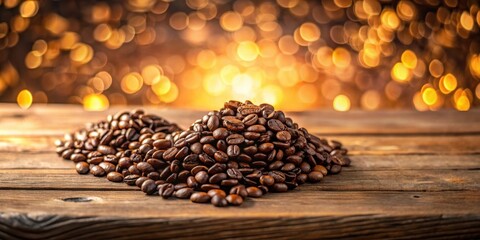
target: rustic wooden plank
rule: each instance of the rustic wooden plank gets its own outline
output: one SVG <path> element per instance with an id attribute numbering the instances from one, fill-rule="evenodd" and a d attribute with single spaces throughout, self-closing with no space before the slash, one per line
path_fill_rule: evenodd
<path id="1" fill-rule="evenodd" d="M 216 208 L 210 205 L 193 204 L 186 200 L 164 200 L 158 197 L 137 197 L 135 192 L 108 192 L 28 191 L 20 191 L 0 190 L 0 204 L 4 213 L 0 215 L 0 238 L 73 238 L 77 239 L 96 238 L 118 238 L 122 239 L 134 236 L 138 238 L 187 238 L 192 239 L 245 238 L 259 239 L 306 238 L 310 239 L 327 238 L 406 238 L 410 237 L 465 238 L 474 238 L 480 236 L 480 192 L 443 193 L 377 192 L 323 192 L 319 194 L 305 191 L 300 199 L 296 193 L 271 194 L 259 199 L 248 199 L 242 207 Z M 72 198 L 83 199 L 88 202 L 78 202 L 64 201 Z"/>
<path id="2" fill-rule="evenodd" d="M 415 170 L 425 169 L 434 170 L 449 170 L 447 169 L 469 170 L 480 169 L 480 155 L 356 155 L 351 156 L 352 162 L 352 166 L 348 168 L 344 168 L 344 171 L 365 171 L 388 170 L 402 170 L 406 169 Z M 4 152 L 0 154 L 0 169 L 70 169 L 74 167 L 73 162 L 59 158 L 55 153 L 49 152 L 44 153 L 14 152 Z"/>
<path id="3" fill-rule="evenodd" d="M 338 112 L 326 110 L 316 110 L 301 112 L 288 112 L 287 115 L 312 132 L 327 134 L 348 134 L 352 135 L 367 134 L 422 134 L 426 133 L 433 134 L 453 134 L 480 133 L 480 109 L 473 109 L 468 112 L 458 112 L 450 110 L 446 110 L 435 112 L 420 112 L 404 110 L 368 112 L 362 111 Z M 12 104 L 0 104 L 0 135 L 32 135 L 61 134 L 67 131 L 72 131 L 82 126 L 87 122 L 103 119 L 110 113 L 132 109 L 139 106 L 116 106 L 105 112 L 85 112 L 79 105 L 34 105 L 30 110 L 22 110 Z M 186 128 L 196 119 L 202 116 L 207 111 L 180 109 L 174 109 L 163 107 L 141 107 L 148 111 L 162 116 L 171 121 L 174 121 Z"/>
<path id="4" fill-rule="evenodd" d="M 312 191 L 316 192 L 321 191 L 460 191 L 465 190 L 472 191 L 476 191 L 480 190 L 480 170 L 380 170 L 376 171 L 346 171 L 342 174 L 325 177 L 322 182 L 318 184 L 307 184 L 299 187 L 299 191 Z M 78 175 L 74 169 L 0 169 L 0 180 L 1 184 L 0 189 L 45 189 L 68 190 L 115 190 L 138 191 L 137 187 L 131 187 L 121 183 L 113 183 L 108 181 L 104 178 L 99 178 L 88 175 Z"/>
<path id="5" fill-rule="evenodd" d="M 348 150 L 350 155 L 377 155 L 424 154 L 444 154 L 448 155 L 463 154 L 480 154 L 480 135 L 444 136 L 381 136 L 336 136 L 322 135 L 319 137 L 341 141 Z M 54 136 L 17 136 L 13 137 L 9 136 L 0 136 L 0 152 L 19 152 L 42 153 L 52 152 L 55 149 L 54 140 L 62 136 L 52 137 Z"/>

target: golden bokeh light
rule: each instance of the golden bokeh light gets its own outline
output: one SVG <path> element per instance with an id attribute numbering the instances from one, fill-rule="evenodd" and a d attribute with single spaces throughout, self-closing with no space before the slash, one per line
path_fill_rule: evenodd
<path id="1" fill-rule="evenodd" d="M 439 89 L 440 89 L 442 93 L 447 94 L 453 91 L 457 88 L 457 80 L 455 76 L 453 74 L 449 73 L 444 76 L 441 77 L 439 81 Z"/>
<path id="2" fill-rule="evenodd" d="M 26 89 L 20 91 L 17 96 L 17 103 L 20 108 L 24 109 L 28 109 L 32 105 L 33 99 L 32 95 L 30 91 Z"/>
<path id="3" fill-rule="evenodd" d="M 39 5 L 37 1 L 31 0 L 26 0 L 28 1 L 24 1 L 20 6 L 20 15 L 25 18 L 29 18 L 35 16 L 37 13 L 39 9 Z"/>
<path id="4" fill-rule="evenodd" d="M 480 103 L 480 46 L 477 40 L 480 33 L 480 3 L 476 1 L 440 0 L 418 1 L 339 0 L 317 1 L 288 0 L 244 1 L 214 1 L 202 0 L 172 1 L 129 0 L 119 3 L 106 1 L 81 4 L 32 0 L 0 0 L 0 79 L 0 100 L 15 102 L 15 94 L 27 86 L 35 102 L 83 103 L 86 109 L 106 109 L 111 105 L 146 104 L 201 108 L 217 107 L 215 102 L 233 99 L 267 102 L 285 110 L 302 110 L 318 108 L 332 108 L 339 111 L 348 111 L 352 109 L 375 110 L 408 108 L 423 111 L 435 111 L 444 108 L 452 108 L 463 111 L 478 107 Z"/>
<path id="5" fill-rule="evenodd" d="M 127 94 L 133 94 L 137 92 L 142 88 L 143 84 L 143 79 L 141 75 L 135 71 L 124 76 L 121 81 L 121 90 Z"/>
<path id="6" fill-rule="evenodd" d="M 246 41 L 238 44 L 237 50 L 237 54 L 240 59 L 244 61 L 253 61 L 258 57 L 259 53 L 259 49 L 256 43 L 250 41 Z"/>
<path id="7" fill-rule="evenodd" d="M 239 30 L 243 25 L 243 20 L 242 16 L 238 13 L 231 11 L 227 12 L 225 12 L 220 18 L 220 24 L 223 29 L 231 32 Z"/>
<path id="8" fill-rule="evenodd" d="M 312 42 L 317 41 L 320 37 L 320 30 L 317 26 L 316 24 L 309 22 L 305 22 L 307 23 L 303 23 L 299 28 L 299 32 L 302 39 L 308 42 Z"/>
<path id="9" fill-rule="evenodd" d="M 335 97 L 333 103 L 333 108 L 337 111 L 346 111 L 350 110 L 351 104 L 350 99 L 345 95 L 339 95 Z"/>
<path id="10" fill-rule="evenodd" d="M 101 94 L 89 94 L 83 97 L 83 106 L 85 110 L 90 111 L 103 111 L 109 108 L 109 101 L 107 97 L 105 95 Z"/>
<path id="11" fill-rule="evenodd" d="M 410 81 L 412 77 L 412 73 L 410 69 L 409 69 L 402 63 L 396 63 L 393 67 L 391 71 L 391 78 L 398 82 L 406 82 Z"/>

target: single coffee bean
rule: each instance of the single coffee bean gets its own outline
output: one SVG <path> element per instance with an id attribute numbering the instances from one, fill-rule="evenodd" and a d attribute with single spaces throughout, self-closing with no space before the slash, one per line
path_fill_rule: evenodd
<path id="1" fill-rule="evenodd" d="M 226 138 L 227 143 L 230 145 L 237 145 L 243 143 L 245 139 L 243 135 L 237 134 L 233 134 L 231 135 Z"/>
<path id="2" fill-rule="evenodd" d="M 200 183 L 198 184 L 203 184 L 207 183 L 209 177 L 207 173 L 208 172 L 202 171 L 201 171 L 196 174 L 195 173 L 195 178 L 196 182 Z"/>
<path id="3" fill-rule="evenodd" d="M 140 186 L 144 183 L 143 182 L 149 179 L 148 177 L 140 177 L 135 181 L 135 185 L 140 188 L 142 187 Z"/>
<path id="4" fill-rule="evenodd" d="M 211 202 L 214 206 L 219 207 L 224 207 L 228 206 L 228 203 L 226 199 L 225 198 L 225 197 L 219 195 L 215 195 L 211 198 Z"/>
<path id="5" fill-rule="evenodd" d="M 276 133 L 276 137 L 279 141 L 286 142 L 290 141 L 291 139 L 291 134 L 287 131 L 280 131 Z"/>
<path id="6" fill-rule="evenodd" d="M 116 153 L 115 149 L 109 146 L 105 145 L 99 145 L 97 151 L 98 151 L 103 154 L 105 155 L 114 154 Z"/>
<path id="7" fill-rule="evenodd" d="M 236 179 L 225 179 L 227 180 L 222 180 L 220 185 L 226 187 L 232 187 L 238 185 L 239 181 Z"/>
<path id="8" fill-rule="evenodd" d="M 166 139 L 160 139 L 155 141 L 154 140 L 153 145 L 156 149 L 165 150 L 171 147 L 172 145 L 171 141 Z"/>
<path id="9" fill-rule="evenodd" d="M 186 199 L 190 198 L 193 193 L 193 189 L 191 188 L 181 188 L 183 189 L 176 190 L 174 194 L 175 197 L 182 199 Z"/>
<path id="10" fill-rule="evenodd" d="M 149 179 L 145 181 L 144 181 L 141 187 L 141 190 L 148 195 L 152 195 L 156 190 L 157 187 L 154 180 Z"/>
<path id="11" fill-rule="evenodd" d="M 221 140 L 225 139 L 228 135 L 229 134 L 227 129 L 225 128 L 218 128 L 214 130 L 212 134 L 214 139 Z M 205 143 L 207 143 L 206 141 Z"/>
<path id="12" fill-rule="evenodd" d="M 216 174 L 215 174 L 209 178 L 209 182 L 213 184 L 217 184 L 221 182 L 222 181 L 227 179 L 227 174 L 223 173 L 218 173 Z"/>
<path id="13" fill-rule="evenodd" d="M 208 192 L 209 190 L 216 189 L 220 189 L 220 186 L 215 184 L 205 184 L 201 185 L 200 189 L 203 191 Z"/>
<path id="14" fill-rule="evenodd" d="M 269 120 L 268 120 L 267 124 L 269 128 L 270 129 L 276 132 L 282 131 L 285 130 L 285 125 L 280 121 L 276 119 L 271 119 Z"/>
<path id="15" fill-rule="evenodd" d="M 242 197 L 242 198 L 246 198 L 248 195 L 248 193 L 244 185 L 238 185 L 233 187 L 232 187 L 230 191 L 230 194 L 236 194 Z"/>
<path id="16" fill-rule="evenodd" d="M 211 197 L 205 192 L 195 192 L 190 196 L 190 200 L 195 203 L 206 203 L 210 201 Z"/>
<path id="17" fill-rule="evenodd" d="M 262 185 L 268 186 L 272 186 L 275 182 L 274 178 L 269 175 L 262 175 L 259 180 Z"/>
<path id="18" fill-rule="evenodd" d="M 124 176 L 124 180 L 123 180 L 127 185 L 134 186 L 136 183 L 137 179 L 141 178 L 140 177 L 139 175 L 131 174 L 132 175 Z"/>
<path id="19" fill-rule="evenodd" d="M 107 178 L 109 181 L 116 182 L 122 182 L 124 177 L 123 176 L 121 173 L 115 172 L 110 172 L 107 174 Z"/>
<path id="20" fill-rule="evenodd" d="M 247 187 L 246 190 L 248 194 L 249 197 L 252 197 L 257 198 L 262 196 L 263 195 L 262 191 L 258 188 L 253 186 L 249 187 Z"/>
<path id="21" fill-rule="evenodd" d="M 211 115 L 207 123 L 207 126 L 210 131 L 213 131 L 218 128 L 219 124 L 219 118 L 217 116 L 213 115 L 212 117 Z"/>
<path id="22" fill-rule="evenodd" d="M 311 170 L 314 171 L 321 172 L 325 177 L 328 173 L 328 171 L 324 166 L 320 165 L 317 165 Z"/>
<path id="23" fill-rule="evenodd" d="M 268 153 L 272 151 L 274 149 L 274 145 L 271 143 L 265 143 L 261 144 L 258 148 L 259 151 L 264 153 Z"/>
<path id="24" fill-rule="evenodd" d="M 223 190 L 219 189 L 214 189 L 210 190 L 206 193 L 211 197 L 212 197 L 216 195 L 219 195 L 223 197 L 226 197 L 226 193 Z"/>
<path id="25" fill-rule="evenodd" d="M 255 114 L 250 114 L 248 115 L 241 121 L 245 124 L 243 125 L 249 126 L 253 125 L 257 122 L 258 118 L 259 117 Z"/>
<path id="26" fill-rule="evenodd" d="M 237 206 L 241 205 L 243 203 L 243 199 L 240 195 L 234 194 L 229 194 L 226 198 L 227 202 L 232 205 Z"/>
<path id="27" fill-rule="evenodd" d="M 228 177 L 232 178 L 233 179 L 237 179 L 239 180 L 243 178 L 243 175 L 238 169 L 234 168 L 229 168 L 231 169 L 227 169 L 227 173 Z"/>
<path id="28" fill-rule="evenodd" d="M 288 186 L 284 183 L 275 183 L 272 188 L 274 190 L 272 191 L 279 192 L 284 192 L 288 191 Z"/>
<path id="29" fill-rule="evenodd" d="M 214 157 L 217 162 L 221 163 L 225 163 L 227 162 L 229 158 L 227 154 L 225 152 L 221 151 L 217 151 L 216 153 L 215 151 Z"/>
<path id="30" fill-rule="evenodd" d="M 332 165 L 331 170 L 330 168 L 330 173 L 334 174 L 338 174 L 341 170 L 343 168 L 339 165 Z"/>
<path id="31" fill-rule="evenodd" d="M 308 180 L 313 183 L 320 182 L 323 178 L 323 174 L 321 172 L 313 171 L 308 174 Z"/>
<path id="32" fill-rule="evenodd" d="M 80 162 L 85 161 L 88 159 L 85 157 L 86 156 L 80 153 L 73 153 L 72 155 L 71 153 L 70 160 L 72 160 L 74 162 Z M 97 162 L 96 164 L 98 164 Z"/>
<path id="33" fill-rule="evenodd" d="M 78 162 L 75 167 L 77 172 L 80 174 L 86 174 L 90 171 L 89 166 L 89 164 L 85 162 Z"/>
<path id="34" fill-rule="evenodd" d="M 104 169 L 97 165 L 93 166 L 90 170 L 90 171 L 94 176 L 99 177 L 104 176 L 106 173 Z"/>

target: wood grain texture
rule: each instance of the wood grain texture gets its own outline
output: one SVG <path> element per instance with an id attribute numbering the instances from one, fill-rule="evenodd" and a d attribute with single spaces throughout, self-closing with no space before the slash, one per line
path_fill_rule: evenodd
<path id="1" fill-rule="evenodd" d="M 277 194 L 271 193 L 260 199 L 249 199 L 240 207 L 216 208 L 210 205 L 192 204 L 187 200 L 171 199 L 165 200 L 159 197 L 146 196 L 135 187 L 109 182 L 104 178 L 76 174 L 72 162 L 59 159 L 54 152 L 53 141 L 65 133 L 80 128 L 85 122 L 103 119 L 109 114 L 132 107 L 115 107 L 106 112 L 86 112 L 79 106 L 63 105 L 35 106 L 25 112 L 12 104 L 0 104 L 0 239 L 103 239 L 107 238 L 126 239 L 157 239 L 161 238 L 204 239 L 237 238 L 248 239 L 314 239 L 325 238 L 358 239 L 392 238 L 399 239 L 424 238 L 449 239 L 480 239 L 480 108 L 464 113 L 450 111 L 428 112 L 398 111 L 372 112 L 353 111 L 345 113 L 326 111 L 292 112 L 287 114 L 297 122 L 318 136 L 342 141 L 351 154 L 352 166 L 344 169 L 339 175 L 326 177 L 320 184 L 307 184 L 287 193 Z M 204 112 L 150 107 L 148 111 L 158 114 L 185 127 L 195 119 L 202 116 Z"/>
<path id="2" fill-rule="evenodd" d="M 287 113 L 294 121 L 307 128 L 313 133 L 330 134 L 350 134 L 354 135 L 365 134 L 411 134 L 416 135 L 424 133 L 437 134 L 451 134 L 480 133 L 480 109 L 473 109 L 468 112 L 445 111 L 433 112 L 399 111 L 389 111 L 367 112 L 362 111 L 338 112 L 326 110 L 299 112 L 291 112 Z M 72 131 L 82 126 L 87 122 L 105 119 L 107 114 L 131 109 L 136 107 L 113 107 L 105 112 L 85 112 L 81 106 L 63 105 L 35 105 L 30 109 L 23 111 L 13 104 L 0 104 L 0 135 L 37 135 L 62 134 L 66 131 Z M 180 126 L 187 127 L 195 120 L 203 116 L 206 111 L 178 109 L 171 109 L 163 107 L 141 107 L 147 111 L 160 115 L 171 121 L 177 122 Z"/>
<path id="3" fill-rule="evenodd" d="M 351 239 L 432 237 L 441 238 L 474 238 L 480 235 L 480 215 L 471 213 L 480 211 L 478 203 L 480 196 L 479 192 L 462 192 L 447 195 L 440 193 L 378 192 L 322 192 L 304 191 L 301 198 L 297 197 L 299 193 L 270 194 L 260 199 L 249 199 L 240 207 L 216 208 L 210 205 L 193 204 L 186 200 L 173 199 L 165 200 L 158 197 L 139 197 L 136 192 L 66 191 L 46 191 L 0 190 L 2 211 L 16 214 L 0 213 L 0 238 L 29 238 L 33 239 L 54 238 L 70 239 L 103 238 L 116 238 L 125 239 L 133 237 L 137 239 L 173 238 L 209 239 L 228 238 L 269 239 L 306 238 L 310 239 L 327 238 L 344 238 Z M 91 200 L 87 202 L 65 202 L 72 198 Z"/>

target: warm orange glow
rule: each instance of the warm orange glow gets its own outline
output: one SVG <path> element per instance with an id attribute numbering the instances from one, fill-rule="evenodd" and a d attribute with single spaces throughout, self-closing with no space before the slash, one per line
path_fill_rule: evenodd
<path id="1" fill-rule="evenodd" d="M 121 83 L 121 87 L 124 92 L 128 94 L 133 94 L 140 90 L 143 85 L 143 80 L 142 76 L 138 73 L 134 72 L 128 74 L 123 77 Z"/>
<path id="2" fill-rule="evenodd" d="M 320 30 L 315 23 L 307 22 L 301 25 L 299 29 L 300 37 L 301 35 L 302 39 L 308 42 L 312 42 L 317 41 L 320 37 Z"/>
<path id="3" fill-rule="evenodd" d="M 237 48 L 237 54 L 240 59 L 244 61 L 252 61 L 256 59 L 258 57 L 259 53 L 259 49 L 257 45 L 253 42 L 249 41 L 245 41 L 240 43 Z"/>
<path id="4" fill-rule="evenodd" d="M 90 111 L 103 111 L 109 108 L 109 101 L 108 99 L 105 95 L 101 94 L 88 94 L 90 95 L 86 95 L 83 99 L 83 105 L 85 110 Z"/>
<path id="5" fill-rule="evenodd" d="M 457 88 L 457 80 L 455 76 L 453 74 L 449 73 L 448 73 L 440 79 L 439 83 L 439 87 L 442 93 L 447 94 L 451 92 Z"/>
<path id="6" fill-rule="evenodd" d="M 350 100 L 347 96 L 343 95 L 339 95 L 335 97 L 333 103 L 333 108 L 337 111 L 347 111 L 350 109 L 351 105 Z"/>
<path id="7" fill-rule="evenodd" d="M 20 15 L 25 18 L 29 18 L 35 16 L 37 13 L 39 9 L 39 6 L 37 1 L 29 0 L 24 2 L 23 2 L 20 7 Z"/>
<path id="8" fill-rule="evenodd" d="M 229 11 L 230 12 L 226 12 L 221 16 L 220 20 L 220 24 L 223 29 L 227 31 L 231 31 L 231 32 L 239 30 L 243 25 L 243 19 L 241 15 L 235 12 Z"/>
<path id="9" fill-rule="evenodd" d="M 409 50 L 407 50 L 403 52 L 401 56 L 401 60 L 404 66 L 410 69 L 415 69 L 417 65 L 417 59 L 416 55 L 413 51 Z"/>
<path id="10" fill-rule="evenodd" d="M 411 80 L 412 76 L 412 74 L 410 70 L 402 63 L 396 63 L 393 67 L 391 71 L 391 78 L 399 82 L 407 82 Z"/>
<path id="11" fill-rule="evenodd" d="M 424 88 L 424 90 L 422 92 L 422 98 L 425 103 L 430 106 L 434 105 L 437 102 L 438 98 L 437 92 L 431 86 Z"/>
<path id="12" fill-rule="evenodd" d="M 32 104 L 33 98 L 31 93 L 29 90 L 23 89 L 25 90 L 20 91 L 18 95 L 17 96 L 17 103 L 21 109 L 29 109 Z"/>

